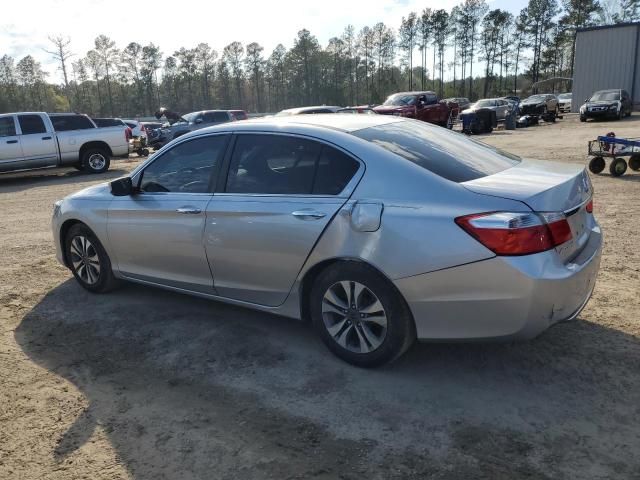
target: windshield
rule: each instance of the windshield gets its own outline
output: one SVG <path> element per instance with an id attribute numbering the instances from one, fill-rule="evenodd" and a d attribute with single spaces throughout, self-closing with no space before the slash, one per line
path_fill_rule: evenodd
<path id="1" fill-rule="evenodd" d="M 193 113 L 186 114 L 181 117 L 187 122 L 190 123 L 194 122 L 200 113 L 201 112 L 191 112 Z M 183 120 L 179 120 L 175 123 L 185 123 Z"/>
<path id="2" fill-rule="evenodd" d="M 520 158 L 454 132 L 419 121 L 406 120 L 355 131 L 353 135 L 371 142 L 448 180 L 459 183 L 495 174 L 511 167 L 520 162 Z"/>
<path id="3" fill-rule="evenodd" d="M 603 91 L 594 93 L 590 100 L 591 101 L 615 101 L 620 100 L 620 92 L 614 91 Z"/>
<path id="4" fill-rule="evenodd" d="M 529 97 L 524 101 L 528 103 L 539 102 L 543 102 L 546 100 L 546 96 L 544 95 L 534 95 Z"/>
<path id="5" fill-rule="evenodd" d="M 475 108 L 483 108 L 495 106 L 495 101 L 493 100 L 481 100 L 477 102 L 474 105 Z"/>
<path id="6" fill-rule="evenodd" d="M 395 106 L 414 105 L 416 102 L 416 95 L 399 94 L 395 94 L 388 97 L 382 105 L 389 106 Z"/>
<path id="7" fill-rule="evenodd" d="M 572 94 L 570 93 L 566 93 L 558 95 L 558 99 L 565 100 L 569 99 L 569 101 L 572 97 Z"/>

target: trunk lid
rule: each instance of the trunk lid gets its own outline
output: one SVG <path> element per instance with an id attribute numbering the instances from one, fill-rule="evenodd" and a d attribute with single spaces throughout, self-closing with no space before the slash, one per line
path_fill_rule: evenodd
<path id="1" fill-rule="evenodd" d="M 565 164 L 545 161 L 523 160 L 520 164 L 499 173 L 462 183 L 465 188 L 476 193 L 521 201 L 537 212 L 564 212 L 572 231 L 573 239 L 555 248 L 564 261 L 568 261 L 575 257 L 587 243 L 590 233 L 591 214 L 586 211 L 586 207 L 593 194 L 593 190 L 589 176 L 582 166 L 574 164 Z"/>

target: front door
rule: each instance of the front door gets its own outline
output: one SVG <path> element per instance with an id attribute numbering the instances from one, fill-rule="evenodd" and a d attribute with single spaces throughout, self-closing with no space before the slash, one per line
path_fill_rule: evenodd
<path id="1" fill-rule="evenodd" d="M 109 207 L 108 228 L 109 243 L 114 254 L 118 270 L 127 277 L 199 292 L 214 293 L 212 278 L 203 244 L 206 211 L 228 140 L 228 135 L 206 135 L 187 139 L 155 158 L 133 179 L 138 191 L 131 196 L 114 198 Z"/>
<path id="2" fill-rule="evenodd" d="M 277 306 L 284 302 L 304 263 L 324 229 L 347 200 L 360 164 L 357 160 L 336 149 L 312 140 L 292 135 L 257 134 L 238 134 L 230 164 L 226 187 L 222 193 L 216 194 L 208 205 L 205 244 L 208 258 L 212 268 L 217 294 L 229 298 L 269 306 Z"/>
<path id="3" fill-rule="evenodd" d="M 58 153 L 53 132 L 48 132 L 44 122 L 42 116 L 37 114 L 19 114 L 17 117 L 21 133 L 20 137 L 20 141 L 24 158 L 25 167 L 32 168 L 54 166 L 58 164 Z"/>
<path id="4" fill-rule="evenodd" d="M 17 135 L 14 116 L 12 115 L 2 115 L 0 118 L 0 172 L 5 171 L 9 171 L 20 167 L 18 166 L 22 157 L 22 151 L 20 141 L 20 137 Z"/>

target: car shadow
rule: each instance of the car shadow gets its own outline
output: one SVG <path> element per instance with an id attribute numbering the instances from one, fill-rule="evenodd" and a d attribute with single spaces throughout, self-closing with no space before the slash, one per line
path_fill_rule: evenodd
<path id="1" fill-rule="evenodd" d="M 337 360 L 322 345 L 307 323 L 137 285 L 127 285 L 108 295 L 91 295 L 70 279 L 50 291 L 21 321 L 15 332 L 15 339 L 28 358 L 74 384 L 86 398 L 89 406 L 81 412 L 63 417 L 64 431 L 53 440 L 53 461 L 61 463 L 88 442 L 97 429 L 105 432 L 118 457 L 133 479 L 186 478 L 421 478 L 436 474 L 436 478 L 562 478 L 568 473 L 585 479 L 594 467 L 606 477 L 621 478 L 638 471 L 640 400 L 640 339 L 583 319 L 557 325 L 534 341 L 514 344 L 418 344 L 397 362 L 376 370 L 357 369 Z"/>
<path id="2" fill-rule="evenodd" d="M 0 173 L 0 193 L 5 192 L 15 192 L 27 190 L 31 188 L 39 187 L 57 184 L 70 184 L 86 182 L 91 180 L 100 181 L 106 181 L 120 177 L 127 174 L 131 169 L 126 167 L 119 161 L 106 172 L 101 174 L 92 174 L 72 168 L 63 168 L 41 169 L 29 171 Z M 132 161 L 123 160 L 126 165 L 136 166 L 138 162 L 135 159 Z"/>

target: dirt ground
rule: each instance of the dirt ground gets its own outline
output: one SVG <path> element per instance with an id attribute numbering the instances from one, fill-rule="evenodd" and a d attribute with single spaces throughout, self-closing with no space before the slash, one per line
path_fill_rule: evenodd
<path id="1" fill-rule="evenodd" d="M 640 258 L 636 247 L 640 230 L 640 174 L 632 172 L 620 178 L 594 175 L 595 211 L 605 233 L 605 250 L 597 286 L 591 302 L 576 321 L 558 325 L 532 341 L 518 344 L 418 345 L 396 363 L 373 372 L 354 368 L 334 358 L 304 323 L 130 284 L 108 295 L 96 296 L 83 291 L 55 259 L 49 224 L 53 201 L 76 190 L 123 174 L 139 161 L 116 161 L 108 175 L 92 176 L 69 170 L 0 175 L 0 480 L 12 479 L 289 479 L 306 478 L 329 479 L 640 479 Z M 575 117 L 523 130 L 495 133 L 481 140 L 525 156 L 585 163 L 586 140 L 612 130 L 621 136 L 640 136 L 640 115 L 621 122 L 579 124 Z"/>

